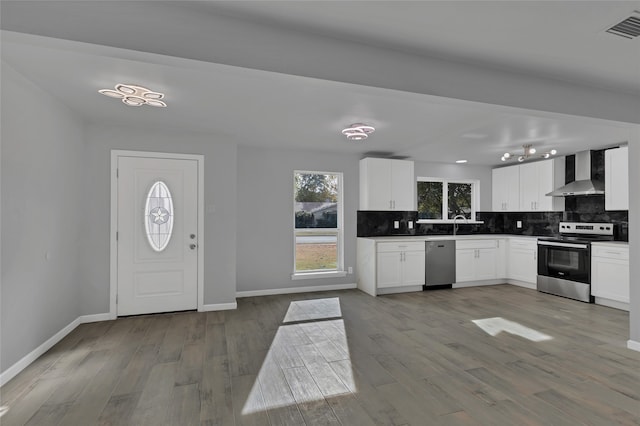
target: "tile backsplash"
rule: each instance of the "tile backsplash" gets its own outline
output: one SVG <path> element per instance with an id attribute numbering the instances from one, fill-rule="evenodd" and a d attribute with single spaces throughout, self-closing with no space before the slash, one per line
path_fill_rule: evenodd
<path id="1" fill-rule="evenodd" d="M 485 223 L 481 224 L 466 224 L 459 222 L 458 235 L 473 234 L 506 234 L 536 236 L 557 235 L 560 221 L 587 222 L 612 222 L 615 226 L 615 240 L 628 241 L 628 211 L 604 211 L 604 196 L 582 196 L 580 197 L 566 197 L 566 205 L 572 209 L 562 212 L 480 212 L 476 213 L 476 219 Z M 417 217 L 417 212 L 367 211 L 358 211 L 357 224 L 357 237 L 405 235 L 451 235 L 453 231 L 453 224 L 415 224 Z M 415 227 L 411 230 L 408 225 L 409 221 L 413 221 Z M 398 221 L 399 226 L 398 230 L 393 228 L 394 221 Z M 519 221 L 522 226 L 517 227 Z"/>

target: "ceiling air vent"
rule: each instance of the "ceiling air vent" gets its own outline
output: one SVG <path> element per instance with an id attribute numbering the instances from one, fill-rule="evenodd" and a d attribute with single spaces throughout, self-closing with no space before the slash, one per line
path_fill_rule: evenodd
<path id="1" fill-rule="evenodd" d="M 640 36 L 640 12 L 635 11 L 633 15 L 627 18 L 613 26 L 607 29 L 606 32 L 615 35 L 629 39 L 633 39 Z"/>

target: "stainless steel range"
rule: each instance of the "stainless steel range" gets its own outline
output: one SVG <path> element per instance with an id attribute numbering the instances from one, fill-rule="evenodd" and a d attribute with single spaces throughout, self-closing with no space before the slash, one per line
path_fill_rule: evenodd
<path id="1" fill-rule="evenodd" d="M 614 240 L 614 225 L 610 223 L 589 223 L 561 222 L 559 226 L 560 237 L 542 237 L 538 239 L 538 265 L 537 290 L 543 292 L 574 299 L 589 303 L 594 302 L 591 293 L 591 241 L 598 241 Z"/>

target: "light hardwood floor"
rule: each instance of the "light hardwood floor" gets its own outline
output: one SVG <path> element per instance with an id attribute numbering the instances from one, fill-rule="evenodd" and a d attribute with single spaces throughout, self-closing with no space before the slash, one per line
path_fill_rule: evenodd
<path id="1" fill-rule="evenodd" d="M 150 315 L 82 325 L 1 389 L 1 404 L 9 410 L 0 420 L 1 426 L 20 425 L 307 425 L 326 424 L 359 425 L 594 425 L 640 425 L 640 353 L 626 349 L 629 317 L 624 311 L 574 301 L 508 285 L 412 293 L 374 298 L 355 290 L 239 299 L 236 311 Z M 471 320 L 500 317 L 550 336 L 549 340 L 535 342 L 504 331 L 491 337 Z"/>

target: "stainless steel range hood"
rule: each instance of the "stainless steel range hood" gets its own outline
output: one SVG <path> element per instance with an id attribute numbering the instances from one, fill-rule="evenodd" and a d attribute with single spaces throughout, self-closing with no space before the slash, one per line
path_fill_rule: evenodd
<path id="1" fill-rule="evenodd" d="M 591 179 L 591 170 L 592 166 L 591 161 L 591 151 L 583 151 L 575 154 L 575 181 L 569 183 L 545 195 L 550 196 L 570 196 L 593 195 L 597 195 L 604 194 L 604 182 Z"/>

